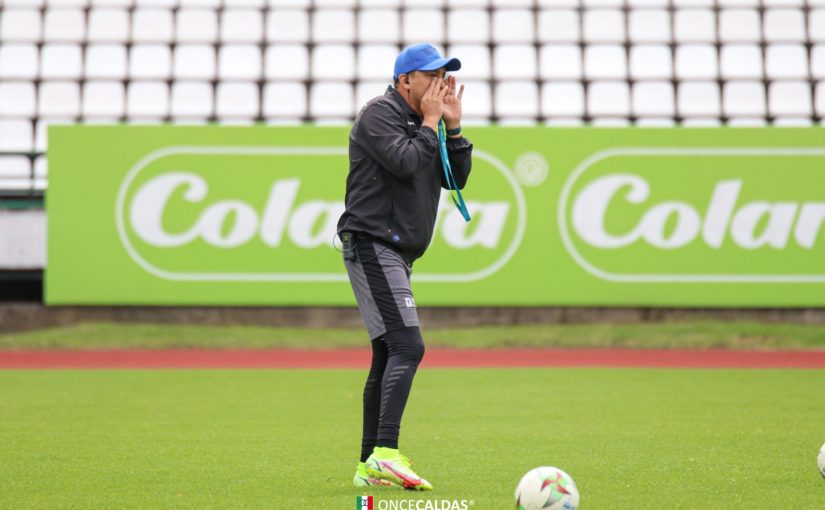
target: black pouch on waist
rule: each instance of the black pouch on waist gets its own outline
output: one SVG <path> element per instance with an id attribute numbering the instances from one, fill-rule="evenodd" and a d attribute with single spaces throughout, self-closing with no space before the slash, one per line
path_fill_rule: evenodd
<path id="1" fill-rule="evenodd" d="M 342 249 L 343 259 L 352 261 L 356 260 L 355 245 L 357 241 L 353 232 L 344 231 L 340 233 L 340 237 L 342 242 Z"/>

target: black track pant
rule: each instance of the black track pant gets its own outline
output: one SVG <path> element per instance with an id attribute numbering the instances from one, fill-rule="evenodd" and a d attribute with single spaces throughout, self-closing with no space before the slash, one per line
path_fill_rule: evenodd
<path id="1" fill-rule="evenodd" d="M 397 448 L 401 421 L 416 371 L 425 351 L 423 340 L 418 327 L 414 326 L 388 332 L 384 336 L 372 340 L 372 361 L 363 396 L 363 428 L 361 462 L 366 461 L 375 446 Z"/>

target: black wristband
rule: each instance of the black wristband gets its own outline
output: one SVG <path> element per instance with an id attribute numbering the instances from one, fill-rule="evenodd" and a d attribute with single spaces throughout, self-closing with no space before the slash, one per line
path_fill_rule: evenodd
<path id="1" fill-rule="evenodd" d="M 461 126 L 457 126 L 459 127 L 445 131 L 448 136 L 455 136 L 460 134 L 461 132 Z"/>

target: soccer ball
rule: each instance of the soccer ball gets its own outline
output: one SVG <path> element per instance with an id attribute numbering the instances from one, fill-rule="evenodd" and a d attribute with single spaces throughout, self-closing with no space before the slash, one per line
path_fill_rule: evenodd
<path id="1" fill-rule="evenodd" d="M 531 470 L 522 477 L 515 490 L 516 510 L 576 510 L 579 505 L 580 496 L 574 480 L 565 472 L 555 467 L 539 467 Z"/>
<path id="2" fill-rule="evenodd" d="M 824 443 L 819 452 L 817 459 L 818 467 L 821 475 L 825 478 L 825 445 Z"/>

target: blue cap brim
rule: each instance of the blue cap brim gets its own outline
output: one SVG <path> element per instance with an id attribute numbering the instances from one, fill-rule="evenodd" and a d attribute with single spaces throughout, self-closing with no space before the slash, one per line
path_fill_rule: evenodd
<path id="1" fill-rule="evenodd" d="M 428 71 L 435 70 L 439 69 L 443 67 L 449 72 L 458 71 L 461 67 L 461 63 L 459 59 L 455 58 L 450 59 L 442 58 L 434 61 L 419 69 L 419 70 L 424 71 Z"/>

